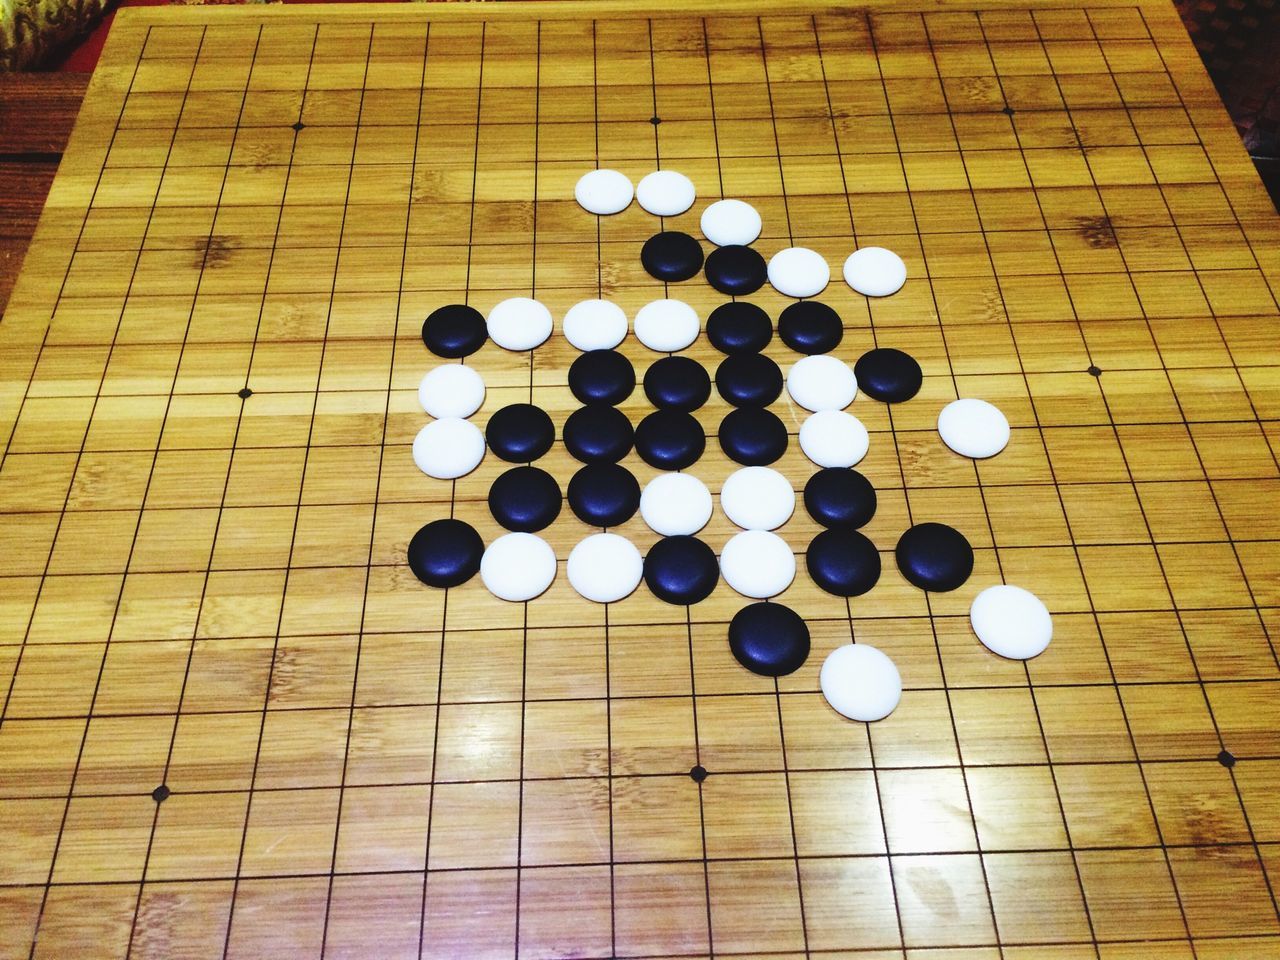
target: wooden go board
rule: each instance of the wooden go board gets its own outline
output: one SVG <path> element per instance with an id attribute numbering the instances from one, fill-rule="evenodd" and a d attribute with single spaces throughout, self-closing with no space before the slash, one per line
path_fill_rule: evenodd
<path id="1" fill-rule="evenodd" d="M 579 4 L 124 9 L 117 19 L 0 331 L 0 598 L 0 957 L 421 957 L 1260 958 L 1280 956 L 1280 676 L 1275 643 L 1280 624 L 1280 351 L 1276 348 L 1280 226 L 1172 9 L 1162 2 L 1096 2 L 1086 8 L 978 2 L 841 8 Z M 578 599 L 563 577 L 527 606 L 494 600 L 477 580 L 447 593 L 422 587 L 404 564 L 406 541 L 425 521 L 452 513 L 497 536 L 484 502 L 497 462 L 451 484 L 417 473 L 408 446 L 424 421 L 414 389 L 431 364 L 418 327 L 436 305 L 536 295 L 559 317 L 575 301 L 603 293 L 631 313 L 664 291 L 639 268 L 638 247 L 659 223 L 637 207 L 598 222 L 572 202 L 575 178 L 600 163 L 638 177 L 660 165 L 687 173 L 705 199 L 743 197 L 763 211 L 762 253 L 801 243 L 838 265 L 854 247 L 879 243 L 903 254 L 911 277 L 898 296 L 870 303 L 835 281 L 823 296 L 845 319 L 841 358 L 891 344 L 922 360 L 922 394 L 894 409 L 860 398 L 881 509 L 867 530 L 887 559 L 876 590 L 846 603 L 799 577 L 781 599 L 809 619 L 815 649 L 804 669 L 775 683 L 744 672 L 726 650 L 726 623 L 744 601 L 725 586 L 691 609 L 662 605 L 645 590 L 606 608 Z M 871 727 L 841 720 L 816 691 L 822 657 L 855 638 L 893 655 L 907 687 L 896 713 Z M 1054 644 L 1026 665 L 988 655 L 969 632 L 966 610 L 977 590 L 1005 579 L 1038 592 L 1056 616 Z M 954 524 L 976 545 L 975 575 L 956 593 L 925 595 L 900 578 L 890 552 L 901 530 L 925 519 Z M 472 359 L 490 385 L 485 410 L 530 397 L 564 422 L 571 349 L 558 333 L 530 358 L 487 346 Z M 958 394 L 996 401 L 1015 427 L 1007 451 L 978 464 L 946 451 L 933 428 L 939 408 Z M 589 531 L 566 511 L 548 532 L 560 558 Z M 721 299 L 699 278 L 669 290 L 705 314 Z M 715 490 L 732 467 L 712 442 L 696 470 Z M 782 532 L 800 551 L 817 529 L 800 510 Z M 799 485 L 812 469 L 793 441 L 781 467 Z M 575 467 L 561 446 L 543 462 L 564 484 Z M 718 549 L 732 530 L 719 513 L 704 535 Z M 700 412 L 711 435 L 726 407 L 717 398 Z M 776 316 L 786 301 L 766 289 L 751 298 Z M 699 205 L 667 223 L 696 233 Z M 654 358 L 630 338 L 623 347 L 641 369 Z M 653 539 L 637 518 L 623 530 L 645 548 Z M 713 365 L 705 338 L 688 353 Z"/>

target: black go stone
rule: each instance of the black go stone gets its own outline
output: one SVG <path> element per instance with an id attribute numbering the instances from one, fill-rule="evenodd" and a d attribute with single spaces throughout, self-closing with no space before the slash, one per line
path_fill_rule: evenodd
<path id="1" fill-rule="evenodd" d="M 479 569 L 485 545 L 478 532 L 469 524 L 456 518 L 442 518 L 426 524 L 415 533 L 408 546 L 408 565 L 420 581 L 434 587 L 446 588 L 458 586 L 468 581 Z"/>
<path id="2" fill-rule="evenodd" d="M 632 448 L 634 432 L 629 420 L 623 413 L 614 407 L 599 403 L 593 403 L 584 406 L 572 413 L 566 421 L 562 433 L 564 442 L 571 455 L 585 463 L 613 463 L 622 459 Z"/>
<path id="3" fill-rule="evenodd" d="M 691 605 L 701 601 L 711 594 L 718 582 L 719 568 L 715 553 L 710 546 L 693 536 L 671 536 L 657 541 L 649 550 L 645 558 L 643 569 L 645 582 L 656 597 L 670 604 Z"/>
<path id="4" fill-rule="evenodd" d="M 506 471 L 493 482 L 488 495 L 488 504 L 493 517 L 506 529 L 519 532 L 537 532 L 550 525 L 560 513 L 562 505 L 561 491 L 551 475 L 537 467 L 521 466 Z"/>
<path id="5" fill-rule="evenodd" d="M 874 515 L 877 505 L 877 495 L 870 481 L 855 469 L 835 467 L 821 469 L 809 478 L 802 493 L 807 512 L 817 523 L 830 528 L 857 528 L 866 524 Z"/>
<path id="6" fill-rule="evenodd" d="M 696 275 L 703 265 L 704 257 L 700 243 L 693 237 L 680 231 L 664 231 L 650 237 L 643 245 L 641 253 L 641 262 L 647 272 L 656 279 L 666 282 L 684 281 Z"/>
<path id="7" fill-rule="evenodd" d="M 764 349 L 773 337 L 772 321 L 766 312 L 757 305 L 742 301 L 724 303 L 713 309 L 708 318 L 706 329 L 707 338 L 716 349 L 725 354 L 756 353 Z"/>
<path id="8" fill-rule="evenodd" d="M 429 315 L 424 322 L 421 335 L 425 345 L 437 356 L 453 359 L 465 357 L 478 351 L 487 340 L 487 326 L 484 318 L 475 308 L 461 304 L 453 304 L 439 307 Z"/>
<path id="9" fill-rule="evenodd" d="M 655 468 L 669 471 L 685 469 L 699 460 L 705 449 L 706 439 L 704 430 L 698 420 L 689 413 L 675 410 L 658 410 L 643 418 L 635 429 L 634 440 L 636 451 L 644 462 Z"/>
<path id="10" fill-rule="evenodd" d="M 245 387 L 238 391 L 238 397 L 242 399 L 247 399 L 253 395 L 253 391 L 249 387 Z"/>
<path id="11" fill-rule="evenodd" d="M 778 677 L 790 674 L 803 665 L 810 651 L 810 634 L 804 620 L 790 608 L 774 602 L 757 602 L 742 608 L 731 620 L 728 632 L 730 649 L 739 663 L 752 672 L 763 676 Z"/>
<path id="12" fill-rule="evenodd" d="M 696 783 L 700 784 L 705 781 L 708 775 L 708 771 L 704 767 L 699 764 L 691 768 L 689 772 L 690 778 Z"/>
<path id="13" fill-rule="evenodd" d="M 922 386 L 922 371 L 918 362 L 904 351 L 886 347 L 871 350 L 861 356 L 853 366 L 858 386 L 862 391 L 874 399 L 887 403 L 899 403 L 910 399 L 916 395 Z"/>
<path id="14" fill-rule="evenodd" d="M 804 354 L 819 354 L 831 352 L 842 341 L 843 327 L 840 316 L 830 307 L 817 301 L 806 300 L 794 303 L 783 310 L 779 317 L 778 332 L 784 343 L 794 351 Z"/>
<path id="15" fill-rule="evenodd" d="M 761 354 L 748 353 L 729 355 L 719 364 L 715 377 L 717 389 L 722 398 L 735 407 L 762 407 L 770 404 L 780 396 L 783 385 L 783 375 L 777 364 L 770 358 Z"/>
<path id="16" fill-rule="evenodd" d="M 568 373 L 568 384 L 573 396 L 582 403 L 603 403 L 616 406 L 626 400 L 633 393 L 636 383 L 635 368 L 626 356 L 616 351 L 601 349 L 583 352 L 571 363 Z"/>
<path id="17" fill-rule="evenodd" d="M 719 443 L 726 455 L 736 462 L 746 466 L 769 465 L 778 460 L 786 451 L 788 444 L 787 428 L 778 417 L 764 408 L 738 408 L 726 415 L 721 423 L 718 434 Z"/>
<path id="18" fill-rule="evenodd" d="M 842 597 L 852 597 L 862 595 L 875 587 L 881 572 L 881 558 L 874 544 L 859 531 L 846 527 L 824 530 L 812 540 L 806 554 L 806 565 L 811 577 L 818 586 L 829 593 Z"/>
<path id="19" fill-rule="evenodd" d="M 944 592 L 956 589 L 966 581 L 973 569 L 974 555 L 971 545 L 960 532 L 945 524 L 926 522 L 914 526 L 907 530 L 898 541 L 895 552 L 898 567 L 907 580 L 921 589 L 938 592 Z"/>
<path id="20" fill-rule="evenodd" d="M 489 449 L 497 456 L 505 461 L 517 463 L 529 463 L 545 455 L 554 443 L 555 433 L 554 425 L 549 415 L 541 408 L 528 403 L 515 403 L 501 408 L 491 416 L 486 426 L 485 437 Z"/>
<path id="21" fill-rule="evenodd" d="M 704 274 L 712 287 L 724 294 L 734 296 L 748 295 L 760 289 L 767 277 L 766 265 L 762 256 L 750 246 L 728 245 L 719 247 L 706 257 Z"/>
<path id="22" fill-rule="evenodd" d="M 161 803 L 171 795 L 171 790 L 166 784 L 159 784 L 151 793 L 152 800 L 157 803 Z"/>
<path id="23" fill-rule="evenodd" d="M 690 412 L 699 408 L 709 399 L 711 388 L 710 378 L 702 364 L 686 356 L 669 356 L 656 361 L 646 370 L 643 380 L 644 392 L 654 407 Z"/>
<path id="24" fill-rule="evenodd" d="M 593 526 L 610 527 L 621 525 L 634 516 L 639 507 L 641 491 L 638 481 L 630 471 L 616 463 L 586 464 L 573 475 L 567 487 L 567 500 L 572 511 L 583 522 Z"/>

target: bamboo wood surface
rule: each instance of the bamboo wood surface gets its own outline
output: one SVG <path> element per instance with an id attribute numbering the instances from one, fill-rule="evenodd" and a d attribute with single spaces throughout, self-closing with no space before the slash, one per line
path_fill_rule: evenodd
<path id="1" fill-rule="evenodd" d="M 736 2 L 703 11 L 671 4 L 353 5 L 121 10 L 0 328 L 0 825 L 0 957 L 400 957 L 1260 958 L 1280 956 L 1280 672 L 1274 638 L 1280 626 L 1280 352 L 1277 341 L 1280 224 L 1172 8 L 1158 2 L 807 5 L 780 12 Z M 573 181 L 598 162 L 638 177 L 660 165 L 690 174 L 703 199 L 667 225 L 695 233 L 702 200 L 741 196 L 763 211 L 762 253 L 800 243 L 838 265 L 855 246 L 886 245 L 905 256 L 910 280 L 897 296 L 868 303 L 837 281 L 821 296 L 844 317 L 843 359 L 888 344 L 916 355 L 927 375 L 920 396 L 892 410 L 861 396 L 853 408 L 872 433 L 865 471 L 881 500 L 868 532 L 886 558 L 879 586 L 849 603 L 820 592 L 803 571 L 780 599 L 809 619 L 815 650 L 801 671 L 774 682 L 744 672 L 726 650 L 726 622 L 744 601 L 725 586 L 687 610 L 638 593 L 606 608 L 578 599 L 563 577 L 527 606 L 495 601 L 477 581 L 446 592 L 421 587 L 403 563 L 407 539 L 427 520 L 452 513 L 497 536 L 484 499 L 498 462 L 453 483 L 428 480 L 411 463 L 419 378 L 434 363 L 417 334 L 434 306 L 536 295 L 559 317 L 576 300 L 603 294 L 633 312 L 665 291 L 639 268 L 638 248 L 659 222 L 636 207 L 597 222 L 572 202 Z M 871 727 L 840 720 L 816 692 L 821 659 L 850 639 L 879 645 L 900 665 L 906 691 L 896 713 Z M 967 606 L 979 589 L 1005 579 L 1039 593 L 1056 616 L 1054 644 L 1026 665 L 990 656 L 969 632 Z M 490 388 L 478 422 L 508 401 L 533 399 L 561 424 L 573 406 L 564 375 L 574 352 L 558 333 L 530 358 L 487 345 L 472 359 Z M 899 577 L 891 547 L 908 524 L 950 522 L 976 546 L 975 575 L 955 593 L 925 595 Z M 1008 450 L 978 464 L 947 452 L 933 427 L 940 406 L 959 395 L 998 403 L 1014 426 Z M 775 407 L 794 435 L 780 468 L 799 485 L 812 470 L 793 439 L 802 417 L 782 399 Z M 588 529 L 566 511 L 547 533 L 561 560 Z M 698 278 L 666 289 L 706 314 L 720 299 Z M 715 491 L 732 468 L 713 441 L 695 470 Z M 800 510 L 781 531 L 800 553 L 817 528 Z M 542 463 L 564 486 L 576 466 L 560 445 Z M 717 550 L 733 531 L 719 511 L 703 535 Z M 698 413 L 710 436 L 727 407 L 716 398 Z M 775 317 L 787 301 L 767 290 L 751 297 Z M 637 519 L 620 529 L 645 548 L 653 538 Z M 622 347 L 641 369 L 654 358 L 631 338 Z M 710 366 L 719 358 L 702 338 L 688 353 Z M 796 358 L 775 340 L 766 351 L 785 366 Z"/>

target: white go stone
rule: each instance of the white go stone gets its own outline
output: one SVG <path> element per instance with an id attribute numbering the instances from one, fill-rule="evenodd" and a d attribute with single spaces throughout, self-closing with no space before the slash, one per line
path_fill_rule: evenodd
<path id="1" fill-rule="evenodd" d="M 695 186 L 688 177 L 675 171 L 662 170 L 653 172 L 642 178 L 636 188 L 636 198 L 642 208 L 652 214 L 659 216 L 675 216 L 684 212 L 692 206 L 696 197 Z"/>
<path id="2" fill-rule="evenodd" d="M 849 286 L 857 292 L 869 297 L 885 297 L 897 292 L 905 282 L 907 274 L 905 263 L 897 254 L 885 248 L 872 246 L 859 249 L 848 257 L 843 266 L 843 275 Z"/>
<path id="3" fill-rule="evenodd" d="M 487 329 L 489 337 L 500 346 L 510 351 L 519 352 L 531 350 L 543 343 L 551 334 L 553 324 L 551 314 L 547 307 L 537 300 L 524 297 L 515 297 L 502 301 L 491 310 L 487 319 Z"/>
<path id="4" fill-rule="evenodd" d="M 821 667 L 819 681 L 823 695 L 832 708 L 847 718 L 863 722 L 874 722 L 887 716 L 899 705 L 902 689 L 901 677 L 895 663 L 879 649 L 864 643 L 839 646 L 829 654 Z"/>
<path id="5" fill-rule="evenodd" d="M 869 446 L 869 434 L 862 422 L 855 416 L 842 410 L 831 409 L 813 413 L 802 424 L 799 433 L 799 442 L 802 450 L 809 459 L 820 467 L 852 467 L 859 463 L 867 454 Z"/>
<path id="6" fill-rule="evenodd" d="M 1000 410 L 989 402 L 974 398 L 962 398 L 947 404 L 939 414 L 937 428 L 944 443 L 955 452 L 974 459 L 988 458 L 1001 452 L 1008 443 L 1011 435 L 1008 420 Z"/>
<path id="7" fill-rule="evenodd" d="M 625 337 L 628 329 L 628 322 L 625 312 L 614 303 L 601 299 L 590 299 L 581 301 L 570 308 L 563 318 L 562 327 L 565 337 L 576 348 L 584 352 L 597 349 L 611 349 L 619 345 Z"/>
<path id="8" fill-rule="evenodd" d="M 970 611 L 971 625 L 979 640 L 991 651 L 1005 658 L 1023 660 L 1032 658 L 1043 652 L 1051 642 L 1053 629 L 1051 616 L 1045 604 L 1033 593 L 1014 585 L 995 585 L 984 590 L 974 599 Z"/>
<path id="9" fill-rule="evenodd" d="M 640 582 L 643 571 L 643 562 L 640 552 L 630 540 L 613 533 L 598 533 L 587 537 L 578 543 L 570 553 L 567 563 L 567 576 L 572 587 L 583 597 L 598 603 L 611 603 L 623 599 L 634 591 Z"/>
<path id="10" fill-rule="evenodd" d="M 453 479 L 466 475 L 476 468 L 484 457 L 485 443 L 483 435 L 479 428 L 468 420 L 450 417 L 435 420 L 423 427 L 415 437 L 412 447 L 413 460 L 422 472 L 437 479 Z"/>
<path id="11" fill-rule="evenodd" d="M 458 363 L 440 365 L 427 372 L 420 383 L 418 394 L 420 404 L 426 413 L 437 418 L 468 418 L 482 406 L 485 395 L 485 383 L 474 367 Z"/>
<path id="12" fill-rule="evenodd" d="M 620 172 L 612 169 L 597 169 L 584 174 L 576 183 L 574 192 L 576 201 L 590 213 L 601 215 L 611 215 L 622 211 L 630 204 L 634 191 L 631 180 Z"/>
<path id="13" fill-rule="evenodd" d="M 710 519 L 713 507 L 711 493 L 703 482 L 691 474 L 672 472 L 658 475 L 646 484 L 641 494 L 640 507 L 641 516 L 649 527 L 663 536 L 692 535 L 702 529 Z"/>
<path id="14" fill-rule="evenodd" d="M 793 581 L 796 570 L 796 561 L 790 546 L 779 535 L 763 530 L 746 530 L 736 535 L 725 544 L 720 555 L 721 574 L 730 587 L 742 595 L 756 599 L 765 599 L 783 592 Z"/>
<path id="15" fill-rule="evenodd" d="M 657 352 L 676 352 L 684 349 L 694 342 L 700 330 L 700 320 L 693 308 L 683 301 L 672 299 L 660 299 L 649 303 L 639 309 L 634 320 L 634 331 L 636 336 L 646 347 Z"/>
<path id="16" fill-rule="evenodd" d="M 517 532 L 507 534 L 493 541 L 482 555 L 480 570 L 481 579 L 488 590 L 500 599 L 516 602 L 531 600 L 545 592 L 554 580 L 556 572 L 556 558 L 553 550 L 545 540 L 531 533 Z"/>
<path id="17" fill-rule="evenodd" d="M 763 466 L 749 466 L 736 471 L 725 480 L 720 493 L 721 508 L 730 521 L 746 530 L 772 530 L 783 525 L 791 516 L 794 510 L 796 498 L 791 482 L 776 470 Z"/>
<path id="18" fill-rule="evenodd" d="M 824 353 L 804 357 L 792 365 L 787 375 L 786 386 L 792 400 L 805 409 L 815 412 L 826 410 L 841 410 L 853 402 L 857 392 L 856 377 L 851 367 L 833 356 Z"/>
<path id="19" fill-rule="evenodd" d="M 749 245 L 757 239 L 762 229 L 762 221 L 759 213 L 748 203 L 735 199 L 725 199 L 710 204 L 703 212 L 700 219 L 700 227 L 705 237 L 717 246 L 734 245 Z"/>
<path id="20" fill-rule="evenodd" d="M 789 247 L 773 255 L 768 262 L 767 273 L 770 284 L 782 294 L 796 298 L 816 297 L 828 284 L 830 279 L 830 269 L 824 258 L 818 252 L 802 247 Z"/>

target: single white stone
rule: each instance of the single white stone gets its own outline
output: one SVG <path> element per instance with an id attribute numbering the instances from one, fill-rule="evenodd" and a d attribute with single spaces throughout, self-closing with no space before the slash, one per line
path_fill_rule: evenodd
<path id="1" fill-rule="evenodd" d="M 853 402 L 857 392 L 856 377 L 851 367 L 833 356 L 825 354 L 815 354 L 801 359 L 791 366 L 787 376 L 787 390 L 793 400 L 802 407 L 814 412 L 826 410 L 841 410 Z"/>
<path id="2" fill-rule="evenodd" d="M 412 447 L 413 458 L 416 464 L 425 474 L 440 479 L 454 479 L 469 473 L 477 467 L 483 458 L 486 444 L 479 428 L 468 420 L 450 417 L 434 420 L 423 427 L 415 437 Z"/>
<path id="3" fill-rule="evenodd" d="M 734 536 L 723 547 L 720 557 L 721 574 L 726 582 L 738 593 L 756 599 L 765 599 L 783 592 L 793 581 L 796 570 L 796 561 L 790 546 L 779 535 L 763 530 L 746 530 Z"/>
<path id="4" fill-rule="evenodd" d="M 711 494 L 703 482 L 691 474 L 672 472 L 658 475 L 646 484 L 641 494 L 640 507 L 641 516 L 649 527 L 662 536 L 691 535 L 702 529 L 710 519 L 713 507 Z"/>
<path id="5" fill-rule="evenodd" d="M 782 250 L 772 256 L 768 262 L 767 273 L 769 281 L 774 288 L 785 295 L 797 298 L 814 297 L 826 287 L 830 279 L 830 269 L 824 258 L 818 252 L 802 247 L 791 247 Z"/>
<path id="6" fill-rule="evenodd" d="M 458 363 L 440 364 L 426 373 L 420 383 L 418 394 L 419 402 L 426 413 L 437 418 L 467 418 L 479 409 L 485 397 L 485 383 L 474 367 Z"/>
<path id="7" fill-rule="evenodd" d="M 970 611 L 971 625 L 979 640 L 990 650 L 1003 657 L 1023 660 L 1033 658 L 1044 651 L 1052 639 L 1052 618 L 1045 604 L 1033 593 L 1014 585 L 995 585 L 984 590 L 974 599 Z"/>
<path id="8" fill-rule="evenodd" d="M 795 492 L 789 480 L 776 470 L 763 466 L 748 466 L 736 471 L 727 478 L 722 487 L 720 495 L 721 508 L 730 521 L 746 530 L 772 530 L 784 524 L 792 515 L 795 505 Z"/>
<path id="9" fill-rule="evenodd" d="M 976 459 L 988 458 L 995 455 L 1005 448 L 1010 438 L 1010 427 L 1007 419 L 999 409 L 986 401 L 974 398 L 962 398 L 947 404 L 939 414 L 937 428 L 942 439 L 949 448 L 961 455 Z"/>
<path id="10" fill-rule="evenodd" d="M 660 170 L 651 173 L 642 178 L 636 188 L 636 198 L 642 208 L 652 214 L 659 216 L 675 216 L 688 210 L 694 202 L 696 195 L 694 184 L 687 176 L 672 170 Z"/>
<path id="11" fill-rule="evenodd" d="M 553 550 L 545 540 L 531 533 L 515 532 L 500 537 L 491 543 L 482 555 L 480 573 L 483 582 L 490 592 L 501 599 L 516 602 L 531 600 L 546 591 L 556 576 L 556 558 Z"/>
<path id="12" fill-rule="evenodd" d="M 869 297 L 884 297 L 897 292 L 905 282 L 907 274 L 906 267 L 900 256 L 885 248 L 872 246 L 859 249 L 848 257 L 843 266 L 843 274 L 847 284 L 857 292 Z"/>
<path id="13" fill-rule="evenodd" d="M 634 331 L 636 336 L 646 347 L 657 352 L 677 352 L 689 346 L 697 338 L 700 328 L 700 320 L 693 308 L 683 301 L 672 299 L 659 299 L 651 302 L 640 308 L 634 319 Z"/>
<path id="14" fill-rule="evenodd" d="M 643 562 L 640 552 L 630 540 L 613 533 L 598 533 L 586 537 L 571 550 L 567 563 L 567 576 L 574 589 L 585 598 L 600 603 L 611 603 L 623 599 L 635 590 L 642 578 Z"/>
<path id="15" fill-rule="evenodd" d="M 829 654 L 821 667 L 819 680 L 823 695 L 832 708 L 845 717 L 862 722 L 874 722 L 887 716 L 899 705 L 902 689 L 901 677 L 895 663 L 879 649 L 864 643 L 856 643 L 839 646 Z"/>
<path id="16" fill-rule="evenodd" d="M 630 204 L 634 192 L 632 182 L 623 174 L 613 169 L 597 169 L 584 174 L 576 183 L 574 192 L 575 198 L 580 205 L 589 212 L 599 215 L 611 215 L 622 211 Z"/>
<path id="17" fill-rule="evenodd" d="M 759 213 L 748 203 L 735 199 L 725 199 L 710 204 L 703 212 L 700 219 L 700 227 L 705 237 L 717 246 L 734 245 L 749 245 L 759 237 L 762 227 L 762 221 Z"/>
<path id="18" fill-rule="evenodd" d="M 550 335 L 553 323 L 550 311 L 539 301 L 524 297 L 515 297 L 503 301 L 494 306 L 487 317 L 487 329 L 489 337 L 500 346 L 510 351 L 521 352 L 531 350 L 543 343 Z"/>
<path id="19" fill-rule="evenodd" d="M 568 310 L 562 322 L 563 333 L 573 346 L 584 352 L 597 349 L 612 349 L 622 342 L 627 333 L 628 321 L 625 312 L 614 303 L 601 299 L 582 300 Z"/>
<path id="20" fill-rule="evenodd" d="M 853 467 L 864 458 L 869 449 L 869 434 L 862 422 L 855 416 L 842 410 L 831 409 L 813 413 L 802 424 L 799 433 L 799 440 L 802 450 L 809 459 L 820 467 Z"/>

